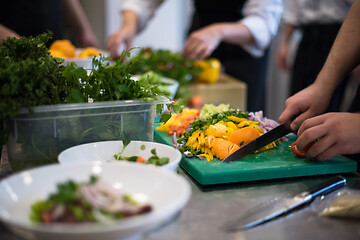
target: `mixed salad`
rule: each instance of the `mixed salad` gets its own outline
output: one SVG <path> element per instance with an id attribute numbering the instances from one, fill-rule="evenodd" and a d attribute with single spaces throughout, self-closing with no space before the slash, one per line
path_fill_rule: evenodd
<path id="1" fill-rule="evenodd" d="M 140 156 L 124 156 L 124 152 L 126 147 L 130 144 L 131 141 L 123 141 L 123 147 L 120 153 L 114 155 L 115 159 L 118 160 L 122 160 L 140 163 L 151 164 L 158 166 L 161 166 L 166 164 L 169 163 L 169 158 L 165 157 L 160 157 L 158 156 L 155 148 L 151 150 L 151 152 L 152 156 L 148 159 L 147 160 Z M 145 145 L 141 145 L 141 150 L 145 150 Z"/>
<path id="2" fill-rule="evenodd" d="M 110 183 L 95 176 L 91 176 L 88 182 L 77 183 L 71 180 L 58 184 L 56 192 L 51 194 L 46 200 L 40 200 L 34 203 L 31 207 L 31 213 L 30 218 L 33 222 L 50 224 L 53 223 L 73 223 L 96 222 L 107 222 L 145 213 L 152 211 L 151 205 L 141 205 L 128 194 L 122 192 L 118 189 L 114 188 Z"/>

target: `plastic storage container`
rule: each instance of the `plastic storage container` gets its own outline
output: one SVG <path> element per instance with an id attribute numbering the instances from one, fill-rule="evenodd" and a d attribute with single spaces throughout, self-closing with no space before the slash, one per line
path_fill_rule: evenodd
<path id="1" fill-rule="evenodd" d="M 57 162 L 57 156 L 63 150 L 76 145 L 85 143 L 110 140 L 134 140 L 153 141 L 155 110 L 157 104 L 163 104 L 168 102 L 168 99 L 164 98 L 160 100 L 149 102 L 145 102 L 138 100 L 132 100 L 88 103 L 55 105 L 34 107 L 34 111 L 31 115 L 28 110 L 24 109 L 14 118 L 10 122 L 11 132 L 8 144 L 8 151 L 9 159 L 13 172 L 51 163 Z"/>

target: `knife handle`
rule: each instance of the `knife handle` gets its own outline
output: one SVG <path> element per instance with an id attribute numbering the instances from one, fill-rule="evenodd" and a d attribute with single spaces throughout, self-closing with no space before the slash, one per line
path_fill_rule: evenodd
<path id="1" fill-rule="evenodd" d="M 325 182 L 319 184 L 311 188 L 304 192 L 305 196 L 303 196 L 310 199 L 308 200 L 310 200 L 320 195 L 322 195 L 330 192 L 345 185 L 346 184 L 346 180 L 344 177 L 340 176 L 336 176 Z"/>

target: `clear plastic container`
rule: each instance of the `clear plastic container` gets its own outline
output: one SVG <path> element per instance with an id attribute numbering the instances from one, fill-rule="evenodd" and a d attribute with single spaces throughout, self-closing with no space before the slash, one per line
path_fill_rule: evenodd
<path id="1" fill-rule="evenodd" d="M 34 113 L 29 113 L 28 109 L 24 109 L 14 118 L 10 122 L 11 132 L 8 144 L 8 151 L 9 159 L 13 171 L 18 171 L 46 164 L 57 162 L 57 157 L 60 152 L 70 147 L 85 143 L 110 140 L 134 140 L 153 141 L 155 112 L 156 106 L 158 104 L 168 103 L 168 99 L 164 98 L 159 100 L 150 102 L 145 102 L 138 100 L 132 100 L 88 103 L 55 105 L 34 107 Z"/>

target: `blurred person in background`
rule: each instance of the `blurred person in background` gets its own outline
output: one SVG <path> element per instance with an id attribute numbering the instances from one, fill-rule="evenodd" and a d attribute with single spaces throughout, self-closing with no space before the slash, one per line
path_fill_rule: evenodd
<path id="1" fill-rule="evenodd" d="M 53 38 L 49 41 L 48 46 L 52 42 L 56 40 L 64 39 L 64 22 L 66 21 L 71 28 L 73 29 L 77 39 L 78 44 L 82 47 L 93 46 L 98 46 L 98 41 L 95 36 L 79 1 L 77 0 L 34 0 L 30 1 L 24 0 L 2 0 L 0 4 L 0 42 L 8 36 L 15 37 L 25 36 L 26 37 L 39 35 L 49 30 L 53 32 Z"/>
<path id="2" fill-rule="evenodd" d="M 193 16 L 188 38 L 185 43 L 183 51 L 183 57 L 190 59 L 202 59 L 212 57 L 219 59 L 226 73 L 247 83 L 247 110 L 252 111 L 265 110 L 265 101 L 266 71 L 268 56 L 268 48 L 273 37 L 276 35 L 282 14 L 283 6 L 281 0 L 226 0 L 222 1 L 210 0 L 194 0 L 194 7 L 195 11 Z M 113 58 L 119 58 L 119 46 L 124 43 L 127 50 L 132 47 L 135 36 L 144 29 L 149 21 L 154 15 L 156 10 L 164 0 L 124 0 L 122 7 L 122 25 L 119 30 L 109 37 L 107 48 L 110 52 Z"/>
<path id="3" fill-rule="evenodd" d="M 346 155 L 360 161 L 360 113 L 333 112 L 324 114 L 332 96 L 336 90 L 338 83 L 342 81 L 344 77 L 356 68 L 360 63 L 360 0 L 356 0 L 351 7 L 333 45 L 324 65 L 313 84 L 286 100 L 286 107 L 279 118 L 279 122 L 284 122 L 290 119 L 294 116 L 299 115 L 292 122 L 290 126 L 293 131 L 298 131 L 297 147 L 301 150 L 312 143 L 306 154 L 308 159 L 324 160 L 340 154 Z"/>
<path id="4" fill-rule="evenodd" d="M 279 68 L 284 71 L 290 73 L 290 96 L 298 92 L 312 84 L 316 78 L 324 64 L 341 26 L 354 0 L 287 0 L 285 6 L 283 17 L 284 27 L 282 38 L 277 54 L 276 61 Z M 327 110 L 332 112 L 339 111 L 341 106 L 349 76 L 348 74 L 343 81 L 338 86 L 333 95 Z M 295 58 L 292 66 L 289 66 L 290 44 L 291 38 L 296 29 L 301 31 L 302 37 L 299 43 Z"/>

